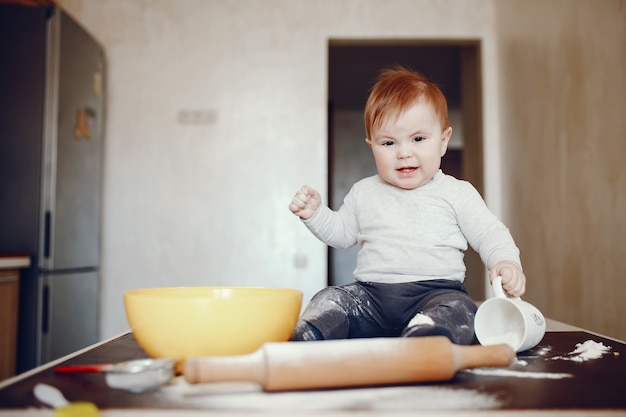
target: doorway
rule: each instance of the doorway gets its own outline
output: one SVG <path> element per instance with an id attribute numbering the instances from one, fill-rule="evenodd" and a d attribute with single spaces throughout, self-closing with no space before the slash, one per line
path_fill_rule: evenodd
<path id="1" fill-rule="evenodd" d="M 482 195 L 483 189 L 483 157 L 480 41 L 459 41 L 387 40 L 383 41 L 361 40 L 330 40 L 328 44 L 328 199 L 331 209 L 338 209 L 353 183 L 365 177 L 377 174 L 370 149 L 365 143 L 363 112 L 369 91 L 381 69 L 391 66 L 400 65 L 420 72 L 436 83 L 446 95 L 453 134 L 448 150 L 442 161 L 443 171 L 458 178 L 470 181 Z M 348 250 L 328 248 L 328 285 L 337 285 L 352 282 L 358 246 Z M 471 296 L 477 300 L 485 299 L 485 269 L 478 255 L 470 248 L 465 255 L 467 270 L 465 284 Z"/>

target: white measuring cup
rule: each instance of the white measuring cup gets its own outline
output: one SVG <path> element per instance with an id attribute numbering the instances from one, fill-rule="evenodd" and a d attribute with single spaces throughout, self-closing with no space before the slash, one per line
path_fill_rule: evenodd
<path id="1" fill-rule="evenodd" d="M 542 339 L 545 334 L 546 324 L 543 314 L 534 306 L 518 297 L 509 297 L 502 288 L 502 277 L 496 277 L 492 284 L 495 296 L 483 302 L 479 307 L 476 313 L 474 322 L 476 336 L 481 345 L 491 345 L 503 343 L 507 343 L 517 352 L 524 351 L 536 346 Z"/>

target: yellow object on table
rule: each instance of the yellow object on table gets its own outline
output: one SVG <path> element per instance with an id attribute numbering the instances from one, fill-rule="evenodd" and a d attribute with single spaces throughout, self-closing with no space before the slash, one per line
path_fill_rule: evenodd
<path id="1" fill-rule="evenodd" d="M 252 353 L 268 342 L 283 342 L 289 339 L 296 325 L 301 308 L 303 293 L 299 290 L 283 288 L 239 287 L 167 287 L 130 290 L 124 293 L 125 311 L 134 336 L 139 344 L 148 355 L 154 358 L 170 358 L 180 361 L 190 357 L 222 355 L 235 355 Z"/>
<path id="2" fill-rule="evenodd" d="M 55 408 L 55 417 L 86 417 L 97 416 L 99 415 L 97 407 L 93 403 L 87 402 L 71 402 L 66 406 L 58 408 Z"/>

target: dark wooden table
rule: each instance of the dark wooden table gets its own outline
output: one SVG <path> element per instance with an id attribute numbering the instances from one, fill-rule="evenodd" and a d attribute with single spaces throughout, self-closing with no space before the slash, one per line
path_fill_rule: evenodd
<path id="1" fill-rule="evenodd" d="M 55 374 L 52 367 L 41 367 L 30 374 L 0 388 L 0 414 L 25 412 L 29 407 L 43 407 L 32 395 L 35 383 L 43 382 L 59 388 L 70 401 L 91 401 L 102 410 L 127 410 L 127 415 L 144 410 L 199 410 L 228 413 L 244 411 L 248 413 L 302 407 L 310 411 L 332 411 L 350 413 L 371 412 L 377 415 L 424 410 L 453 410 L 457 409 L 498 410 L 502 412 L 520 410 L 580 410 L 583 414 L 601 411 L 626 414 L 626 344 L 581 331 L 566 332 L 547 332 L 541 343 L 535 348 L 519 354 L 517 362 L 508 368 L 486 369 L 458 372 L 453 380 L 443 383 L 416 384 L 390 387 L 378 387 L 342 390 L 331 390 L 290 393 L 265 393 L 257 389 L 192 391 L 196 387 L 188 385 L 179 377 L 180 382 L 152 393 L 136 394 L 109 388 L 101 374 Z M 147 356 L 129 333 L 87 350 L 58 364 L 73 365 L 115 362 L 143 358 Z M 591 339 L 612 348 L 600 358 L 581 362 L 572 361 L 570 354 L 577 344 Z"/>

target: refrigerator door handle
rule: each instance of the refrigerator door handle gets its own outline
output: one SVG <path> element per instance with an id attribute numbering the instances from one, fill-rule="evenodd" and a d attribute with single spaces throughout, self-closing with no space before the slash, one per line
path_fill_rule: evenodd
<path id="1" fill-rule="evenodd" d="M 42 316 L 41 329 L 42 335 L 47 335 L 49 331 L 49 308 L 50 290 L 48 285 L 44 285 L 42 291 Z"/>
<path id="2" fill-rule="evenodd" d="M 46 210 L 44 218 L 44 236 L 43 240 L 44 252 L 44 259 L 50 259 L 50 243 L 51 235 L 50 237 L 51 219 L 51 214 L 50 210 Z"/>

